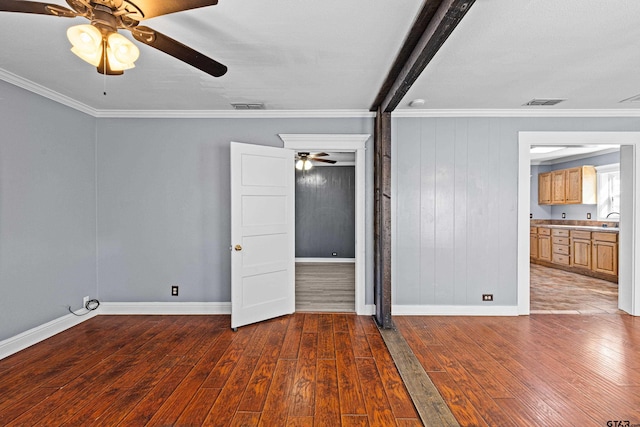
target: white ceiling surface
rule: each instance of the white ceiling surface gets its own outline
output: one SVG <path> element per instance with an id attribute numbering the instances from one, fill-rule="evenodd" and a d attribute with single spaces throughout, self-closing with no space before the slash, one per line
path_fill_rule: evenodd
<path id="1" fill-rule="evenodd" d="M 545 153 L 530 153 L 531 164 L 537 165 L 542 164 L 551 164 L 586 158 L 593 156 L 615 152 L 619 152 L 620 148 L 616 145 L 586 145 L 582 146 L 577 146 L 557 147 L 559 149 Z"/>
<path id="2" fill-rule="evenodd" d="M 407 108 L 408 102 L 418 98 L 426 99 L 425 109 L 619 109 L 640 108 L 639 103 L 619 103 L 624 99 L 640 94 L 640 0 L 477 0 L 467 14 L 409 92 L 400 108 Z M 567 98 L 555 107 L 521 107 L 534 98 Z"/>
<path id="3" fill-rule="evenodd" d="M 334 0 L 312 1 L 272 0 L 220 0 L 218 5 L 163 16 L 143 21 L 141 25 L 146 25 L 195 49 L 229 67 L 226 75 L 215 78 L 137 41 L 141 54 L 135 68 L 119 76 L 102 76 L 91 66 L 71 53 L 65 30 L 70 26 L 87 23 L 85 18 L 66 18 L 0 12 L 0 68 L 11 73 L 99 110 L 232 110 L 230 103 L 264 103 L 268 110 L 368 110 L 422 4 L 421 0 L 406 0 L 392 5 L 386 0 Z M 123 35 L 134 41 L 129 31 L 120 30 Z M 67 6 L 63 0 L 52 0 L 57 4 Z M 107 95 L 103 95 L 105 83 Z"/>
<path id="4" fill-rule="evenodd" d="M 220 0 L 219 5 L 153 18 L 143 23 L 229 66 L 229 73 L 216 79 L 140 42 L 141 56 L 134 69 L 121 76 L 104 77 L 70 52 L 65 29 L 86 22 L 83 18 L 70 19 L 14 13 L 0 13 L 0 78 L 18 77 L 98 110 L 233 110 L 229 103 L 264 103 L 268 110 L 347 110 L 368 111 L 423 1 L 407 0 L 391 3 L 386 0 L 336 0 L 314 1 L 270 0 Z M 504 109 L 529 110 L 596 109 L 640 109 L 640 103 L 619 103 L 624 99 L 640 94 L 640 0 L 477 0 L 398 107 L 409 111 L 408 102 L 419 97 L 427 100 L 422 109 Z M 521 107 L 532 98 L 567 98 L 554 107 Z"/>

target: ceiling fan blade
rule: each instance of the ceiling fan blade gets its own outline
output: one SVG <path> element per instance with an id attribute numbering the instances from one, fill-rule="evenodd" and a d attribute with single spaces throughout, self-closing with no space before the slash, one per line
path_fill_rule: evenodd
<path id="1" fill-rule="evenodd" d="M 324 152 L 319 152 L 321 153 L 314 153 L 309 156 L 312 158 L 320 157 L 329 156 L 329 154 Z"/>
<path id="2" fill-rule="evenodd" d="M 218 3 L 218 0 L 133 0 L 135 1 L 125 0 L 125 3 L 130 3 L 134 5 L 134 8 L 140 11 L 141 16 L 130 16 L 137 20 L 142 20 L 186 10 L 215 5 Z"/>
<path id="3" fill-rule="evenodd" d="M 228 71 L 226 66 L 173 39 L 148 27 L 140 26 L 130 29 L 135 39 L 141 42 L 166 53 L 198 69 L 215 77 L 220 77 Z"/>
<path id="4" fill-rule="evenodd" d="M 76 12 L 70 9 L 58 5 L 38 2 L 33 2 L 21 0 L 0 0 L 0 11 L 10 12 L 27 13 L 49 15 L 72 18 L 78 16 Z"/>
<path id="5" fill-rule="evenodd" d="M 337 161 L 333 160 L 324 159 L 318 158 L 311 158 L 312 161 L 333 164 L 337 163 Z"/>

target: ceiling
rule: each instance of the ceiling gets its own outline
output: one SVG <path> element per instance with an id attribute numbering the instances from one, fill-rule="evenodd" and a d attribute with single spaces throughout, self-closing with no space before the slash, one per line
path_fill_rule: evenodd
<path id="1" fill-rule="evenodd" d="M 545 165 L 558 163 L 581 159 L 604 154 L 616 152 L 620 151 L 620 145 L 606 145 L 589 144 L 577 146 L 532 146 L 530 154 L 531 165 Z"/>
<path id="2" fill-rule="evenodd" d="M 392 7 L 387 0 L 326 0 L 321 2 L 282 0 L 220 0 L 219 5 L 157 17 L 143 23 L 227 65 L 230 71 L 217 79 L 150 47 L 136 42 L 142 53 L 134 68 L 123 75 L 105 77 L 71 53 L 65 29 L 86 22 L 83 18 L 66 19 L 40 15 L 0 13 L 0 79 L 25 82 L 32 90 L 53 93 L 98 111 L 163 110 L 233 111 L 231 103 L 263 103 L 267 110 L 289 111 L 336 110 L 368 112 L 408 31 L 422 5 L 422 0 L 405 0 Z M 640 94 L 640 24 L 640 2 L 631 0 L 477 0 L 397 108 L 415 111 L 407 103 L 418 98 L 426 100 L 420 110 L 473 109 L 559 110 L 566 109 L 637 109 L 640 104 L 620 101 Z M 553 107 L 522 107 L 533 98 L 561 98 L 567 100 Z M 128 31 L 122 33 L 133 41 Z M 62 0 L 53 3 L 67 6 Z"/>

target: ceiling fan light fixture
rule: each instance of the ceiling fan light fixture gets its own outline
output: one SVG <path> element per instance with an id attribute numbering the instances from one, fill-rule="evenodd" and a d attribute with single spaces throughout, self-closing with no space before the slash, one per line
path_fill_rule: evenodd
<path id="1" fill-rule="evenodd" d="M 108 35 L 107 40 L 107 52 L 109 63 L 112 69 L 117 71 L 121 71 L 135 67 L 134 62 L 139 58 L 140 52 L 138 48 L 130 41 L 119 33 L 115 32 Z"/>
<path id="2" fill-rule="evenodd" d="M 295 168 L 299 170 L 310 170 L 313 166 L 310 160 L 306 159 L 298 159 L 296 163 Z"/>
<path id="3" fill-rule="evenodd" d="M 67 36 L 72 45 L 71 51 L 76 55 L 85 61 L 95 66 L 99 65 L 102 55 L 102 34 L 98 29 L 91 25 L 87 24 L 72 26 L 67 31 Z"/>

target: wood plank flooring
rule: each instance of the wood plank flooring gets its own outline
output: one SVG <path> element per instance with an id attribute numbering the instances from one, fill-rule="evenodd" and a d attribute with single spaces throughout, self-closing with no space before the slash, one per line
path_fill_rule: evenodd
<path id="1" fill-rule="evenodd" d="M 171 426 L 417 426 L 421 425 L 417 413 L 376 327 L 371 318 L 351 314 L 297 313 L 231 331 L 229 316 L 98 316 L 42 342 L 0 361 L 0 426 L 46 425 Z"/>
<path id="2" fill-rule="evenodd" d="M 461 426 L 578 426 L 640 425 L 640 318 L 622 314 L 604 314 L 573 316 L 550 314 L 515 317 L 417 317 L 395 316 L 394 322 L 444 399 Z M 619 424 L 607 423 L 614 420 L 627 421 Z"/>
<path id="3" fill-rule="evenodd" d="M 593 314 L 618 313 L 618 284 L 569 272 L 539 265 L 531 264 L 530 285 L 530 309 L 533 314 L 551 313 L 558 314 Z"/>
<path id="4" fill-rule="evenodd" d="M 355 263 L 320 263 L 296 262 L 296 311 L 317 312 L 323 311 L 328 312 L 355 312 Z"/>

